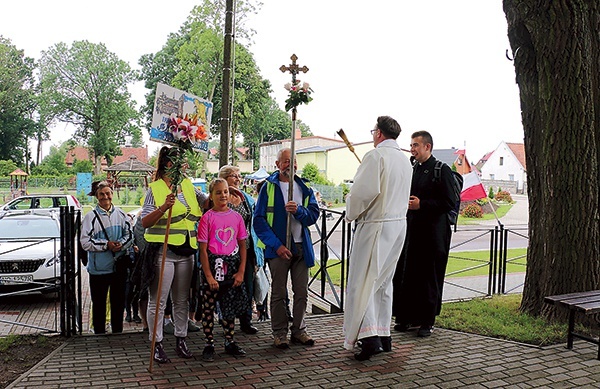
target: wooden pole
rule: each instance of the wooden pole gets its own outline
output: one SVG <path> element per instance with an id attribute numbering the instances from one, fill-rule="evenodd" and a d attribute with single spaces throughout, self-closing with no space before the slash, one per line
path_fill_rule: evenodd
<path id="1" fill-rule="evenodd" d="M 292 132 L 290 149 L 291 149 L 290 173 L 290 177 L 288 193 L 288 202 L 293 200 L 293 193 L 295 169 L 294 167 L 295 157 L 295 146 L 296 120 L 296 115 L 297 111 L 295 106 L 292 110 Z M 286 242 L 286 246 L 291 252 L 293 243 L 291 231 L 292 215 L 289 211 L 287 215 Z"/>
<path id="2" fill-rule="evenodd" d="M 172 213 L 172 207 L 169 207 L 167 222 L 164 241 L 163 245 L 161 267 L 159 275 L 157 295 L 156 300 L 155 313 L 151 346 L 150 361 L 148 371 L 152 374 L 154 359 L 154 351 L 156 343 L 156 329 L 157 329 L 159 313 L 162 287 L 164 270 L 165 266 L 167 249 L 168 245 L 168 240 L 170 229 L 170 225 Z"/>
<path id="3" fill-rule="evenodd" d="M 342 139 L 345 143 L 348 148 L 355 156 L 359 163 L 361 163 L 361 161 L 357 154 L 356 154 L 355 150 L 353 146 L 349 141 L 342 128 L 337 133 Z"/>
<path id="4" fill-rule="evenodd" d="M 228 145 L 230 133 L 231 123 L 230 111 L 231 97 L 232 50 L 233 32 L 233 0 L 226 0 L 225 28 L 224 37 L 223 70 L 223 82 L 221 122 L 220 143 L 219 168 L 228 164 L 228 153 L 229 149 Z"/>

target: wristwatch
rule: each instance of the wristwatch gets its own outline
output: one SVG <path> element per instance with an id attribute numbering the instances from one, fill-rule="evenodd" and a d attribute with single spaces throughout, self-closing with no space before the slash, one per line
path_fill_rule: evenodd
<path id="1" fill-rule="evenodd" d="M 103 251 L 108 251 L 108 241 L 103 247 Z"/>

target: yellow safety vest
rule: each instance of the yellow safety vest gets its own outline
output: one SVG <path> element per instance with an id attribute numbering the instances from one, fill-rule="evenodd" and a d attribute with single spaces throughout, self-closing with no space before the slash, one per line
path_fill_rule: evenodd
<path id="1" fill-rule="evenodd" d="M 274 201 L 275 185 L 271 182 L 267 181 L 267 192 L 268 200 L 267 198 L 266 217 L 267 222 L 270 227 L 274 226 L 273 225 L 274 217 Z M 263 249 L 267 246 L 259 239 L 257 243 L 258 247 Z M 308 196 L 303 200 L 304 208 L 308 206 L 310 196 Z"/>
<path id="2" fill-rule="evenodd" d="M 189 237 L 189 241 L 192 248 L 198 248 L 196 237 L 196 225 L 201 215 L 201 211 L 196 196 L 194 187 L 190 180 L 184 179 L 181 183 L 182 192 L 187 203 L 190 208 L 189 214 L 185 205 L 179 201 L 175 202 L 172 208 L 171 220 L 168 240 L 168 244 L 179 246 L 184 244 L 187 235 Z M 149 242 L 163 243 L 166 230 L 167 220 L 167 214 L 164 214 L 157 222 L 154 226 L 147 228 L 144 237 Z M 149 184 L 156 204 L 163 204 L 171 191 L 163 180 L 159 180 Z"/>

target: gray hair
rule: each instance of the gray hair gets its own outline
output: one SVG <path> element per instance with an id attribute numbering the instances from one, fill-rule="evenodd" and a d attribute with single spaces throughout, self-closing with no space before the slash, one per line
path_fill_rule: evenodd
<path id="1" fill-rule="evenodd" d="M 219 178 L 223 178 L 225 179 L 229 176 L 233 174 L 239 174 L 240 172 L 240 168 L 236 166 L 230 165 L 225 165 L 220 168 L 218 175 Z"/>
<path id="2" fill-rule="evenodd" d="M 290 151 L 290 156 L 291 154 L 291 148 L 285 147 L 287 148 L 283 148 L 278 151 L 277 157 L 277 161 L 280 161 L 281 157 L 283 153 L 283 152 L 288 151 Z"/>

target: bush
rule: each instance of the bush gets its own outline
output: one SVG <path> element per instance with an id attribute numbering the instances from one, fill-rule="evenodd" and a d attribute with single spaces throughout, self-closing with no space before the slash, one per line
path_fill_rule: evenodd
<path id="1" fill-rule="evenodd" d="M 483 211 L 481 207 L 481 206 L 476 203 L 471 203 L 466 206 L 461 213 L 461 216 L 469 218 L 482 218 L 483 216 Z"/>
<path id="2" fill-rule="evenodd" d="M 510 193 L 507 191 L 499 191 L 495 196 L 495 200 L 501 202 L 501 201 L 504 202 L 512 203 L 514 201 L 513 200 Z"/>
<path id="3" fill-rule="evenodd" d="M 493 187 L 490 187 L 489 189 L 488 196 L 490 199 L 494 199 L 494 195 L 495 197 Z"/>
<path id="4" fill-rule="evenodd" d="M 90 196 L 87 196 L 87 195 L 83 189 L 79 191 L 76 196 L 79 201 L 82 205 L 86 205 L 90 203 L 93 203 L 93 198 L 91 202 L 90 200 Z"/>
<path id="5" fill-rule="evenodd" d="M 343 197 L 343 199 L 345 199 L 347 195 L 348 195 L 350 191 L 350 187 L 344 183 L 340 184 L 340 185 L 342 189 Z"/>
<path id="6" fill-rule="evenodd" d="M 487 197 L 485 198 L 478 199 L 477 198 L 476 203 L 479 205 L 483 207 L 484 206 L 489 203 L 489 199 Z"/>

